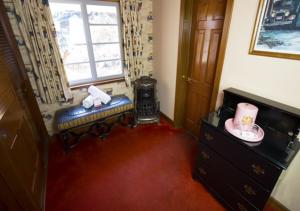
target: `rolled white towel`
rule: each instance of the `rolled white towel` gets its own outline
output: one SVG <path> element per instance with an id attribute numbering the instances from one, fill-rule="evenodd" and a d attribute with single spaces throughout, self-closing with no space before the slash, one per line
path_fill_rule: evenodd
<path id="1" fill-rule="evenodd" d="M 94 86 L 90 86 L 88 89 L 88 92 L 95 98 L 100 98 L 102 103 L 107 104 L 111 99 L 111 97 L 107 94 L 101 90 Z"/>
<path id="2" fill-rule="evenodd" d="M 83 107 L 87 109 L 91 108 L 94 104 L 94 100 L 92 95 L 89 95 L 89 96 L 85 98 L 82 102 Z"/>

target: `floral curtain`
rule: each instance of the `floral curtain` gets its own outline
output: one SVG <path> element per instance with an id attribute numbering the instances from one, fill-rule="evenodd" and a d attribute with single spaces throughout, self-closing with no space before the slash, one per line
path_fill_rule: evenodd
<path id="1" fill-rule="evenodd" d="M 143 25 L 141 21 L 141 9 L 143 5 L 143 0 L 120 0 L 120 7 L 123 24 L 123 38 L 124 46 L 125 68 L 125 76 L 127 85 L 131 86 L 133 81 L 140 77 L 143 73 L 144 68 L 143 59 L 144 47 L 142 41 L 142 37 Z"/>
<path id="2" fill-rule="evenodd" d="M 5 5 L 9 16 L 15 16 L 15 18 L 10 18 L 10 20 L 16 20 L 16 23 L 11 23 L 14 31 L 29 78 L 35 94 L 38 100 L 42 103 L 49 104 L 59 102 L 63 102 L 71 98 L 71 94 L 68 85 L 62 60 L 59 52 L 59 48 L 55 36 L 55 30 L 48 2 L 40 0 L 6 0 Z"/>

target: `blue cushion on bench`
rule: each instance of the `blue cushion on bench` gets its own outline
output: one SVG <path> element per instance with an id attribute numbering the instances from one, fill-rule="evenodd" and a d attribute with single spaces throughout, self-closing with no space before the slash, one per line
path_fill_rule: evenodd
<path id="1" fill-rule="evenodd" d="M 123 95 L 116 96 L 112 96 L 112 100 L 108 103 L 98 108 L 93 107 L 89 109 L 85 109 L 82 105 L 67 108 L 60 110 L 56 113 L 56 126 L 60 131 L 72 128 L 83 125 L 89 123 L 120 113 L 127 111 L 132 110 L 134 106 L 131 100 L 127 96 Z"/>

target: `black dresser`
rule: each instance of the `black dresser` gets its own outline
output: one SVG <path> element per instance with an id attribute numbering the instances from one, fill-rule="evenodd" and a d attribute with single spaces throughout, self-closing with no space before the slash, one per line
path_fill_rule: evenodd
<path id="1" fill-rule="evenodd" d="M 198 180 L 208 188 L 228 209 L 245 211 L 256 210 L 263 210 L 266 203 L 282 171 L 286 170 L 298 151 L 300 146 L 297 137 L 300 126 L 300 110 L 260 97 L 235 89 L 231 88 L 224 91 L 224 97 L 223 104 L 220 110 L 209 114 L 207 118 L 203 119 L 200 135 L 200 148 L 195 169 L 193 175 L 194 179 Z M 224 124 L 227 119 L 234 117 L 236 107 L 239 102 L 246 102 L 256 105 L 259 109 L 256 123 L 262 127 L 265 132 L 265 136 L 262 142 L 256 143 L 251 143 L 245 142 L 233 136 L 225 130 Z"/>

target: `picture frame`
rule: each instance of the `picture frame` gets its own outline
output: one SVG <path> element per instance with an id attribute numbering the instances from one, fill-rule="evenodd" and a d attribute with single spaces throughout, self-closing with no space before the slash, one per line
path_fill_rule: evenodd
<path id="1" fill-rule="evenodd" d="M 249 54 L 265 56 L 284 58 L 291 59 L 300 59 L 300 0 L 259 0 L 259 5 L 257 13 L 255 25 L 253 31 L 249 52 Z"/>

